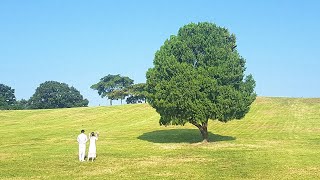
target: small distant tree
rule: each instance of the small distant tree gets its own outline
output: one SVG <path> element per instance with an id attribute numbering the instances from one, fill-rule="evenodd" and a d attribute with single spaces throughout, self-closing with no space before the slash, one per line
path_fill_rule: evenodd
<path id="1" fill-rule="evenodd" d="M 128 97 L 128 93 L 127 89 L 116 89 L 109 93 L 108 98 L 112 100 L 119 100 L 119 98 L 122 105 L 122 100 L 126 98 L 127 95 Z"/>
<path id="2" fill-rule="evenodd" d="M 12 108 L 16 102 L 16 98 L 14 94 L 15 90 L 8 86 L 3 84 L 0 84 L 0 110 L 7 110 L 12 109 Z"/>
<path id="3" fill-rule="evenodd" d="M 128 77 L 124 76 L 120 76 L 119 74 L 115 75 L 112 75 L 110 74 L 106 76 L 100 79 L 101 80 L 97 83 L 92 85 L 91 88 L 98 91 L 98 93 L 102 98 L 107 97 L 110 101 L 110 105 L 112 105 L 112 100 L 116 100 L 120 99 L 122 105 L 122 101 L 128 94 L 128 92 L 126 90 L 128 87 L 132 85 L 134 81 Z"/>
<path id="4" fill-rule="evenodd" d="M 205 22 L 197 24 L 193 23 L 186 25 L 179 29 L 178 35 L 172 35 L 156 53 L 153 63 L 155 66 L 147 71 L 147 81 L 148 101 L 156 110 L 160 115 L 160 125 L 183 125 L 188 122 L 197 127 L 200 131 L 204 142 L 208 142 L 208 133 L 207 128 L 209 119 L 225 122 L 235 119 L 242 119 L 249 110 L 251 103 L 255 100 L 256 96 L 254 92 L 255 82 L 251 75 L 245 76 L 245 59 L 241 57 L 236 48 L 236 40 L 235 35 L 229 33 L 226 28 L 219 27 L 214 24 Z"/>
<path id="5" fill-rule="evenodd" d="M 67 84 L 54 81 L 47 81 L 43 83 L 42 83 L 36 90 L 32 97 L 29 100 L 29 107 L 32 109 L 42 109 L 61 108 L 82 107 L 88 106 L 89 101 L 88 100 L 83 98 L 83 97 L 78 90 L 73 87 L 69 87 Z"/>
<path id="6" fill-rule="evenodd" d="M 146 84 L 144 83 L 138 83 L 140 84 L 135 84 L 129 87 L 128 90 L 129 96 L 126 100 L 127 103 L 129 104 L 133 104 L 137 103 L 146 102 L 146 97 L 147 93 L 146 88 Z"/>
<path id="7" fill-rule="evenodd" d="M 14 106 L 14 109 L 19 110 L 29 109 L 28 101 L 24 99 L 20 99 L 22 100 L 17 100 Z"/>

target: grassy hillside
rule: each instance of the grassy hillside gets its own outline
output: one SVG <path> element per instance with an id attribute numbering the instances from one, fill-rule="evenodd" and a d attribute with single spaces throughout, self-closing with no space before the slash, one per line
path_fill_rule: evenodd
<path id="1" fill-rule="evenodd" d="M 0 179 L 320 179 L 320 99 L 270 98 L 259 97 L 254 103 L 249 114 L 242 120 L 225 123 L 214 121 L 209 122 L 209 138 L 212 143 L 200 144 L 201 138 L 198 130 L 191 125 L 181 126 L 160 127 L 158 123 L 159 115 L 147 104 L 130 105 L 49 110 L 5 111 L 0 111 L 0 133 L 1 137 L 0 150 Z M 100 138 L 97 142 L 97 150 L 98 156 L 96 162 L 78 162 L 78 146 L 76 138 L 81 129 L 85 129 L 87 134 L 91 131 L 100 131 Z"/>

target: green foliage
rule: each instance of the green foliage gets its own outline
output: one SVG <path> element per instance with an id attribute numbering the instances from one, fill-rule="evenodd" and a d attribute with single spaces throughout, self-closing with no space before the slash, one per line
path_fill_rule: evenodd
<path id="1" fill-rule="evenodd" d="M 20 110 L 29 109 L 29 105 L 27 100 L 23 99 L 19 100 L 17 100 L 13 108 L 13 109 L 18 110 Z"/>
<path id="2" fill-rule="evenodd" d="M 207 126 L 208 119 L 218 120 L 224 122 L 234 119 L 242 119 L 248 111 L 251 104 L 255 99 L 256 95 L 254 92 L 255 82 L 251 75 L 245 77 L 245 59 L 241 57 L 236 49 L 236 40 L 235 35 L 229 33 L 227 29 L 219 27 L 211 23 L 192 23 L 180 28 L 177 36 L 172 36 L 167 40 L 155 54 L 154 62 L 154 67 L 147 70 L 147 90 L 149 94 L 148 101 L 156 110 L 160 115 L 160 125 L 183 125 L 188 122 L 203 127 Z"/>
<path id="3" fill-rule="evenodd" d="M 128 88 L 129 96 L 126 100 L 127 103 L 129 104 L 133 104 L 137 103 L 146 102 L 147 91 L 146 90 L 146 84 L 144 83 L 138 83 L 140 84 L 135 84 L 131 86 Z"/>
<path id="4" fill-rule="evenodd" d="M 108 98 L 112 100 L 119 100 L 119 99 L 121 100 L 121 104 L 122 104 L 122 100 L 125 99 L 126 96 L 128 96 L 128 93 L 126 89 L 125 88 L 123 89 L 118 89 L 114 90 L 109 93 Z"/>
<path id="5" fill-rule="evenodd" d="M 0 84 L 0 110 L 4 110 L 13 109 L 14 104 L 16 103 L 16 99 L 14 93 L 15 90 L 8 86 L 3 84 Z"/>
<path id="6" fill-rule="evenodd" d="M 47 81 L 43 83 L 36 89 L 36 91 L 33 95 L 29 100 L 29 107 L 32 109 L 43 109 L 60 108 L 81 107 L 87 106 L 88 104 L 89 103 L 87 99 L 83 99 L 83 97 L 78 90 L 73 87 L 69 87 L 67 84 L 54 81 Z"/>
<path id="7" fill-rule="evenodd" d="M 119 74 L 115 75 L 112 75 L 110 74 L 106 76 L 100 79 L 101 80 L 97 83 L 92 85 L 91 88 L 98 91 L 98 93 L 102 98 L 104 97 L 108 97 L 106 98 L 110 99 L 110 103 L 112 104 L 112 100 L 116 100 L 121 99 L 121 103 L 122 103 L 122 99 L 126 99 L 125 98 L 128 94 L 127 90 L 125 89 L 132 85 L 134 81 L 128 77 L 124 76 L 120 76 Z"/>

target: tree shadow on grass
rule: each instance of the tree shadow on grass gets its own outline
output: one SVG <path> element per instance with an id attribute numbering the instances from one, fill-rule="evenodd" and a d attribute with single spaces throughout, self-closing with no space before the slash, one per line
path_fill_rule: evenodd
<path id="1" fill-rule="evenodd" d="M 149 132 L 147 132 L 138 137 L 138 139 L 147 141 L 155 143 L 195 143 L 202 142 L 202 137 L 199 130 L 195 129 L 171 129 L 169 130 L 160 130 Z M 229 141 L 234 140 L 237 138 L 230 136 L 223 136 L 209 132 L 208 131 L 209 142 L 225 141 Z"/>

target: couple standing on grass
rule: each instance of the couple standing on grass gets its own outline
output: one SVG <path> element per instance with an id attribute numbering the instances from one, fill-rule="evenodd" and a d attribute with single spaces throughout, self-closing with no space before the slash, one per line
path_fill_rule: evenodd
<path id="1" fill-rule="evenodd" d="M 78 135 L 77 140 L 79 144 L 79 159 L 81 162 L 85 161 L 85 160 L 86 143 L 88 140 L 87 135 L 84 134 L 85 131 L 83 130 L 81 130 L 81 134 Z M 96 140 L 98 140 L 98 131 L 97 133 L 91 132 L 89 135 L 89 140 L 90 142 L 88 154 L 88 160 L 87 158 L 88 162 L 91 157 L 92 161 L 96 158 Z"/>

